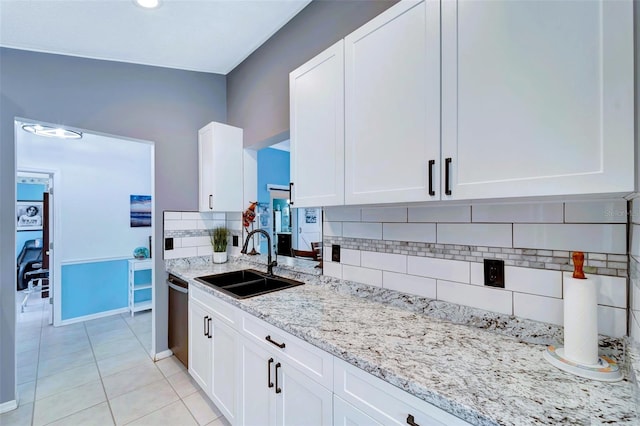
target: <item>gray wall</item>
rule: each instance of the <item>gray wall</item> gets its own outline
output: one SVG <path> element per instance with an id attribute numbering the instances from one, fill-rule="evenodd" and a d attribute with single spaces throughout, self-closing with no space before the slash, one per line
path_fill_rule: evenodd
<path id="1" fill-rule="evenodd" d="M 104 133 L 155 142 L 155 188 L 156 226 L 154 250 L 157 289 L 156 338 L 158 352 L 167 349 L 167 319 L 165 275 L 162 258 L 156 255 L 162 252 L 162 210 L 197 211 L 198 172 L 197 153 L 197 131 L 211 120 L 226 122 L 226 76 L 30 52 L 1 48 L 0 53 L 0 302 L 0 404 L 15 399 L 15 237 L 14 233 L 15 175 L 14 117 L 22 117 L 71 126 Z"/>
<path id="2" fill-rule="evenodd" d="M 244 128 L 244 145 L 262 147 L 262 142 L 268 139 L 278 143 L 277 135 L 289 133 L 289 73 L 293 70 L 376 16 L 398 1 L 396 0 L 347 0 L 343 1 L 327 0 L 312 2 L 243 62 L 227 75 L 227 100 L 229 124 Z"/>

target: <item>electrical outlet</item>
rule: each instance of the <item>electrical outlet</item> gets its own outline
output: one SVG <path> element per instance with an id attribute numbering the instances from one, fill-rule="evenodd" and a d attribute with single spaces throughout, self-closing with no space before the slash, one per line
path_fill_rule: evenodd
<path id="1" fill-rule="evenodd" d="M 489 286 L 503 288 L 505 287 L 504 278 L 504 261 L 495 259 L 484 259 L 484 285 Z"/>
<path id="2" fill-rule="evenodd" d="M 169 237 L 164 239 L 164 250 L 173 250 L 174 246 L 174 242 L 173 238 Z"/>
<path id="3" fill-rule="evenodd" d="M 237 235 L 233 235 L 232 238 L 232 246 L 234 247 L 238 247 L 239 243 L 239 239 Z"/>
<path id="4" fill-rule="evenodd" d="M 332 262 L 336 262 L 339 263 L 340 261 L 340 245 L 332 245 L 332 247 L 331 258 Z"/>

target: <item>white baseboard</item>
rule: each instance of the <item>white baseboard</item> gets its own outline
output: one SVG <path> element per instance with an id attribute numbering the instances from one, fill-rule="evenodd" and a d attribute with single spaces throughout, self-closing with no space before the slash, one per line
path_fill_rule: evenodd
<path id="1" fill-rule="evenodd" d="M 173 355 L 173 352 L 169 349 L 166 350 L 159 353 L 156 353 L 154 357 L 153 356 L 154 361 L 159 361 L 159 360 L 167 358 Z"/>
<path id="2" fill-rule="evenodd" d="M 11 400 L 13 401 L 8 401 L 0 404 L 0 414 L 11 411 L 17 408 L 18 407 L 17 400 Z"/>
<path id="3" fill-rule="evenodd" d="M 126 307 L 124 308 L 120 308 L 112 310 L 84 316 L 65 320 L 61 321 L 60 325 L 63 326 L 85 321 L 97 319 L 114 315 L 119 314 L 128 313 L 130 308 Z"/>

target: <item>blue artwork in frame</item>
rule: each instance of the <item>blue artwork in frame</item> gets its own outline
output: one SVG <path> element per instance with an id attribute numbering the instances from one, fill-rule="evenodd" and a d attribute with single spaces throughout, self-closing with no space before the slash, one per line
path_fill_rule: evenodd
<path id="1" fill-rule="evenodd" d="M 130 195 L 130 227 L 151 227 L 152 218 L 151 205 L 151 195 Z"/>

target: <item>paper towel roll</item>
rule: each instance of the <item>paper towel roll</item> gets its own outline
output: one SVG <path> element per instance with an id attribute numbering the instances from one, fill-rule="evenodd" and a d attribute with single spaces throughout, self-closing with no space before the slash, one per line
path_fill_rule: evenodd
<path id="1" fill-rule="evenodd" d="M 571 361 L 585 365 L 594 365 L 598 363 L 597 301 L 595 281 L 589 278 L 583 279 L 576 279 L 567 274 L 564 278 L 564 356 Z"/>

